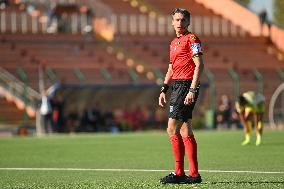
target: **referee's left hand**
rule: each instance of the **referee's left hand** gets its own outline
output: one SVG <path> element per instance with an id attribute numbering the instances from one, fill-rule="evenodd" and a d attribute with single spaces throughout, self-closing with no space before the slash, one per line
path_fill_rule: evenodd
<path id="1" fill-rule="evenodd" d="M 188 92 L 188 93 L 185 98 L 184 103 L 186 105 L 188 105 L 194 102 L 195 94 L 191 92 Z"/>
<path id="2" fill-rule="evenodd" d="M 161 92 L 159 98 L 159 105 L 162 107 L 164 107 L 166 103 L 166 97 L 165 93 Z"/>

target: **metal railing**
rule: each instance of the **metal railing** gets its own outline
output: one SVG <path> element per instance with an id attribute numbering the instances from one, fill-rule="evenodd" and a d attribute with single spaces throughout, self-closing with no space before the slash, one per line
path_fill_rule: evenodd
<path id="1" fill-rule="evenodd" d="M 234 100 L 235 101 L 237 100 L 239 95 L 240 95 L 240 78 L 236 71 L 232 69 L 229 69 L 228 71 L 230 76 L 232 80 L 233 91 L 232 92 Z"/>
<path id="2" fill-rule="evenodd" d="M 257 91 L 262 94 L 263 94 L 264 88 L 264 83 L 262 74 L 256 69 L 254 69 L 253 72 L 253 74 L 256 80 L 257 84 L 257 88 L 256 92 Z"/>
<path id="3" fill-rule="evenodd" d="M 26 106 L 29 106 L 35 110 L 36 110 L 37 104 L 41 97 L 39 93 L 27 86 L 26 84 L 19 80 L 14 76 L 4 69 L 0 67 L 0 85 L 11 95 L 22 101 Z"/>
<path id="4" fill-rule="evenodd" d="M 147 35 L 171 35 L 174 31 L 171 24 L 172 21 L 170 16 L 154 16 L 139 14 L 120 14 L 122 15 L 112 14 L 106 16 L 102 15 L 99 17 L 96 16 L 92 18 L 92 25 L 89 26 L 89 19 L 85 13 L 74 13 L 70 14 L 66 14 L 64 19 L 65 27 L 66 27 L 63 32 L 75 34 L 82 33 L 86 33 L 86 27 L 93 27 L 92 30 L 98 33 L 107 33 L 112 40 L 114 34 Z M 43 19 L 43 16 L 32 16 L 25 12 L 9 11 L 0 11 L 0 18 L 1 22 L 0 27 L 0 33 L 19 33 L 23 34 L 28 33 L 56 33 L 60 32 L 59 25 L 59 19 L 53 17 L 51 26 L 48 27 L 47 23 L 48 18 Z M 246 32 L 239 27 L 233 24 L 227 20 L 217 16 L 199 16 L 197 15 L 192 17 L 190 27 L 189 25 L 189 30 L 199 35 L 228 36 L 244 36 Z"/>

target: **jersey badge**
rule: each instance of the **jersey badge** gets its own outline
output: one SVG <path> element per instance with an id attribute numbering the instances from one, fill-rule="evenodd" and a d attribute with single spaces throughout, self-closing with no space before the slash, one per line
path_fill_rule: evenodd
<path id="1" fill-rule="evenodd" d="M 196 36 L 194 35 L 190 35 L 190 37 L 192 40 L 196 40 Z"/>

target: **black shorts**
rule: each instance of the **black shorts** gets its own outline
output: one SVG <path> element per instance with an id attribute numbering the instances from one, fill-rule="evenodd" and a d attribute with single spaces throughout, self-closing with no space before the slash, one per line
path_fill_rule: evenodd
<path id="1" fill-rule="evenodd" d="M 190 86 L 192 81 L 190 80 L 173 80 L 171 97 L 170 98 L 169 117 L 170 118 L 175 119 L 180 121 L 185 122 L 189 119 L 192 119 L 192 113 L 196 102 L 198 97 L 199 91 L 199 86 L 198 84 L 197 91 L 198 91 L 195 96 L 194 102 L 188 105 L 185 105 L 184 102 L 185 98 L 189 91 Z"/>

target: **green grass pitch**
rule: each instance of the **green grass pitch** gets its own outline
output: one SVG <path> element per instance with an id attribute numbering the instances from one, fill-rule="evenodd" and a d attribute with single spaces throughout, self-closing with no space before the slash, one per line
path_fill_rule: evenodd
<path id="1" fill-rule="evenodd" d="M 33 137 L 17 138 L 0 138 L 0 189 L 13 188 L 41 188 L 104 188 L 108 189 L 115 188 L 128 189 L 145 188 L 149 189 L 164 188 L 255 188 L 284 188 L 284 131 L 265 131 L 262 145 L 255 147 L 254 142 L 255 137 L 252 137 L 253 143 L 244 147 L 240 145 L 243 138 L 242 131 L 199 131 L 195 133 L 198 144 L 199 167 L 204 183 L 193 185 L 159 185 L 159 179 L 169 173 L 173 168 L 173 159 L 170 144 L 165 132 L 150 132 L 115 134 L 90 134 L 68 135 L 56 135 L 39 138 Z M 12 170 L 3 168 L 58 168 L 54 170 L 26 170 Z M 244 171 L 257 171 L 252 173 Z M 70 170 L 63 168 L 75 168 Z M 123 169 L 122 172 L 116 169 Z"/>

